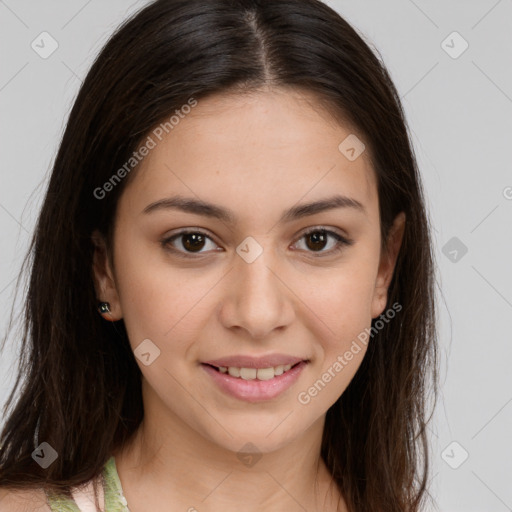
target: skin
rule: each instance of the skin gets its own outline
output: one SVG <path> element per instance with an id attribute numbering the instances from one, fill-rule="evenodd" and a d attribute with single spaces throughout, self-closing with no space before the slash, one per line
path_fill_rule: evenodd
<path id="1" fill-rule="evenodd" d="M 115 222 L 112 266 L 102 237 L 95 232 L 94 274 L 97 299 L 110 302 L 112 321 L 123 317 L 133 350 L 147 338 L 159 348 L 160 356 L 147 366 L 137 359 L 143 375 L 144 422 L 130 444 L 115 454 L 118 471 L 131 512 L 182 510 L 214 511 L 249 510 L 346 510 L 343 498 L 339 495 L 319 454 L 326 411 L 346 389 L 366 353 L 366 346 L 307 404 L 300 403 L 297 397 L 323 375 L 372 321 L 386 311 L 387 292 L 402 239 L 405 215 L 397 215 L 385 251 L 381 251 L 377 183 L 366 152 L 351 162 L 338 149 L 339 143 L 356 130 L 333 121 L 309 93 L 274 88 L 249 95 L 216 95 L 202 100 L 147 155 L 120 197 Z M 223 394 L 199 362 L 235 354 L 263 355 L 279 352 L 311 360 L 293 386 L 273 400 L 254 404 Z M 173 209 L 142 213 L 149 203 L 177 194 L 203 200 L 233 210 L 237 221 L 232 225 L 213 218 Z M 348 207 L 332 209 L 280 224 L 281 213 L 292 206 L 326 198 L 339 193 L 363 203 L 364 212 Z M 335 253 L 336 239 L 330 236 L 323 245 L 303 234 L 309 227 L 327 228 L 354 241 Z M 210 237 L 192 253 L 186 235 L 168 243 L 178 254 L 159 243 L 185 228 L 195 228 Z M 264 252 L 249 264 L 235 250 L 248 235 L 256 239 Z M 236 454 L 250 441 L 262 457 L 250 467 L 242 463 Z"/>

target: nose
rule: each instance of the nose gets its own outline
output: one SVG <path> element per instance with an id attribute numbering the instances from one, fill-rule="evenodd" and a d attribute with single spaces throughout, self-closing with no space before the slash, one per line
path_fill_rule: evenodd
<path id="1" fill-rule="evenodd" d="M 249 263 L 237 254 L 234 258 L 234 269 L 229 273 L 228 282 L 224 289 L 224 295 L 221 300 L 219 315 L 221 323 L 228 329 L 243 331 L 250 337 L 256 339 L 262 339 L 268 337 L 276 330 L 282 330 L 293 322 L 294 315 L 292 286 L 286 280 L 275 258 L 272 257 L 270 249 L 264 249 L 262 253 L 253 261 Z"/>

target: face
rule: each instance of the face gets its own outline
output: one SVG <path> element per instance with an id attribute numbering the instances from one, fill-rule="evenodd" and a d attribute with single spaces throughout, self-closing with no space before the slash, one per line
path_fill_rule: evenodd
<path id="1" fill-rule="evenodd" d="M 360 365 L 367 348 L 359 336 L 387 309 L 386 295 L 401 241 L 404 217 L 398 215 L 386 251 L 381 251 L 377 183 L 366 152 L 351 161 L 337 147 L 354 130 L 333 121 L 307 93 L 280 90 L 241 96 L 212 96 L 201 101 L 160 140 L 153 134 L 154 145 L 121 195 L 116 212 L 112 268 L 98 238 L 94 269 L 98 299 L 110 302 L 113 319 L 123 318 L 142 375 L 145 407 L 163 421 L 187 426 L 187 430 L 234 452 L 249 441 L 265 453 L 295 440 L 324 419 L 327 410 L 345 390 Z M 323 208 L 300 208 L 308 204 L 335 199 L 339 200 Z M 209 209 L 192 206 L 197 200 L 213 206 Z M 297 366 L 278 368 L 286 361 Z"/>

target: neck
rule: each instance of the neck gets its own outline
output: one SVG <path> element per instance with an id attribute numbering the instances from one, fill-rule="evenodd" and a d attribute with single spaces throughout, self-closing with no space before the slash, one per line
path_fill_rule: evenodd
<path id="1" fill-rule="evenodd" d="M 320 454 L 321 444 L 325 415 L 321 416 L 310 428 L 299 437 L 276 449 L 262 453 L 258 450 L 252 455 L 242 455 L 226 448 L 198 433 L 167 409 L 164 416 L 161 409 L 151 406 L 151 401 L 145 401 L 145 416 L 143 422 L 128 444 L 114 454 L 119 477 L 131 512 L 169 510 L 168 504 L 173 503 L 176 510 L 201 510 L 216 511 L 234 509 L 235 505 L 249 511 L 263 510 L 345 510 L 344 505 L 337 508 L 336 503 L 341 497 Z"/>

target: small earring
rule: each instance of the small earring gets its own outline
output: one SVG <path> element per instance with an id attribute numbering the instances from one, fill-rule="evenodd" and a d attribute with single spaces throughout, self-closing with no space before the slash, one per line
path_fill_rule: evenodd
<path id="1" fill-rule="evenodd" d="M 111 312 L 110 308 L 110 304 L 107 302 L 99 302 L 98 305 L 98 309 L 101 314 L 109 313 Z"/>

